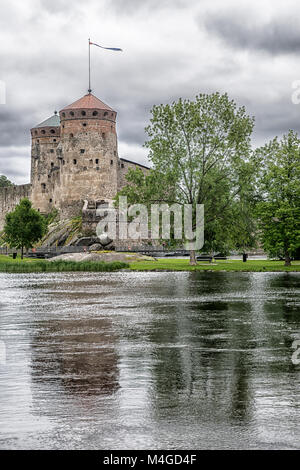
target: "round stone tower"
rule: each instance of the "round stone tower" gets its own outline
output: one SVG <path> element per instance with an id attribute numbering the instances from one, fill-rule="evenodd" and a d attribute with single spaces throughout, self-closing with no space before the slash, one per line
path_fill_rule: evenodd
<path id="1" fill-rule="evenodd" d="M 117 145 L 116 122 L 117 113 L 107 105 L 93 95 L 89 93 L 60 111 L 60 142 L 57 148 L 57 156 L 61 159 L 60 176 L 60 184 L 55 185 L 53 197 L 55 201 L 59 201 L 59 207 L 63 215 L 64 211 L 69 216 L 74 206 L 74 213 L 80 206 L 80 201 L 86 200 L 90 201 L 105 200 L 109 202 L 116 195 L 118 188 L 118 170 L 119 162 Z"/>
<path id="2" fill-rule="evenodd" d="M 53 204 L 53 183 L 52 174 L 58 169 L 57 164 L 56 150 L 60 140 L 60 119 L 56 112 L 55 114 L 35 127 L 31 129 L 32 142 L 31 161 L 31 173 L 32 195 L 32 200 L 34 207 L 44 213 L 50 212 Z"/>

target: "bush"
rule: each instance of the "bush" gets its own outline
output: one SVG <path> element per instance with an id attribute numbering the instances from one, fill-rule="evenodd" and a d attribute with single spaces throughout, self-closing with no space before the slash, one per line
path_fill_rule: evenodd
<path id="1" fill-rule="evenodd" d="M 15 273 L 24 273 L 47 272 L 75 272 L 79 271 L 86 272 L 111 272 L 130 267 L 127 263 L 117 261 L 113 262 L 105 262 L 101 261 L 97 262 L 54 261 L 52 262 L 41 260 L 32 263 L 26 262 L 0 262 L 0 272 Z"/>

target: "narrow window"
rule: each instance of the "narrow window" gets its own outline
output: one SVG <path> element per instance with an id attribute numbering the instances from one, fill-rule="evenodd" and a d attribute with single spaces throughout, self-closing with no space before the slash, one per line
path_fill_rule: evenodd
<path id="1" fill-rule="evenodd" d="M 104 116 L 105 118 L 108 114 L 108 112 L 104 112 Z"/>
<path id="2" fill-rule="evenodd" d="M 114 151 L 114 156 L 116 156 L 116 151 Z"/>
<path id="3" fill-rule="evenodd" d="M 50 153 L 54 153 L 54 149 L 50 149 Z"/>
<path id="4" fill-rule="evenodd" d="M 80 149 L 80 153 L 83 154 L 85 153 L 85 149 Z"/>
<path id="5" fill-rule="evenodd" d="M 42 193 L 44 193 L 46 190 L 46 184 L 44 183 L 41 184 Z"/>
<path id="6" fill-rule="evenodd" d="M 70 133 L 69 137 L 72 138 L 74 137 L 73 133 Z"/>
<path id="7" fill-rule="evenodd" d="M 84 128 L 85 127 L 88 125 L 85 123 L 82 124 Z"/>
<path id="8" fill-rule="evenodd" d="M 77 164 L 77 160 L 75 159 L 73 159 L 73 164 L 76 165 Z"/>
<path id="9" fill-rule="evenodd" d="M 44 134 L 45 134 L 45 130 L 42 130 L 41 133 Z"/>
<path id="10" fill-rule="evenodd" d="M 124 168 L 124 164 L 122 162 L 121 164 L 121 168 Z"/>
<path id="11" fill-rule="evenodd" d="M 95 159 L 95 163 L 98 164 L 99 163 L 99 159 Z"/>
<path id="12" fill-rule="evenodd" d="M 72 110 L 70 113 L 70 116 L 74 116 L 74 112 Z"/>
<path id="13" fill-rule="evenodd" d="M 102 138 L 105 139 L 106 137 L 106 135 L 103 131 L 102 136 Z"/>
<path id="14" fill-rule="evenodd" d="M 53 129 L 51 129 L 50 132 L 51 134 L 55 134 L 55 130 Z"/>
<path id="15" fill-rule="evenodd" d="M 55 166 L 54 165 L 53 161 L 52 163 L 51 161 L 51 167 Z"/>
<path id="16" fill-rule="evenodd" d="M 52 203 L 52 199 L 50 197 L 49 202 L 50 203 Z"/>
<path id="17" fill-rule="evenodd" d="M 97 111 L 93 111 L 92 115 L 95 116 L 99 115 L 98 114 L 98 112 Z"/>
<path id="18" fill-rule="evenodd" d="M 86 112 L 84 111 L 82 111 L 81 114 L 82 116 L 86 116 Z"/>
<path id="19" fill-rule="evenodd" d="M 64 112 L 62 113 L 62 117 L 65 117 L 66 116 Z"/>
<path id="20" fill-rule="evenodd" d="M 110 163 L 111 163 L 112 166 L 113 164 L 113 160 L 112 159 Z"/>

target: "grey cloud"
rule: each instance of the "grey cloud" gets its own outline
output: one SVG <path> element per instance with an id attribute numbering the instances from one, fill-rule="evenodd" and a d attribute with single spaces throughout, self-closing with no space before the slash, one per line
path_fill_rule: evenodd
<path id="1" fill-rule="evenodd" d="M 259 13 L 251 11 L 241 10 L 223 10 L 225 11 L 211 12 L 198 19 L 200 25 L 205 27 L 208 32 L 217 35 L 228 44 L 235 48 L 263 51 L 272 54 L 278 54 L 299 53 L 300 49 L 300 27 L 298 16 L 294 15 L 276 17 L 268 21 L 264 21 L 259 18 Z"/>
<path id="2" fill-rule="evenodd" d="M 154 10 L 158 10 L 166 8 L 187 8 L 189 3 L 184 0 L 129 0 L 106 0 L 107 6 L 113 10 L 117 14 L 133 15 L 134 14 Z"/>

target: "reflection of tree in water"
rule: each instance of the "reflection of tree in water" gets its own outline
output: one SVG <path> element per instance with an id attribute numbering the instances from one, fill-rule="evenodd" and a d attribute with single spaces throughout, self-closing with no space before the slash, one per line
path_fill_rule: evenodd
<path id="1" fill-rule="evenodd" d="M 111 324 L 106 318 L 78 320 L 74 319 L 60 320 L 51 320 L 40 324 L 40 328 L 32 340 L 32 379 L 38 390 L 44 387 L 49 391 L 66 392 L 84 397 L 111 394 L 117 390 L 119 385 L 118 357 L 115 350 L 115 339 Z"/>
<path id="2" fill-rule="evenodd" d="M 246 320 L 251 320 L 251 305 L 245 294 L 250 287 L 250 282 L 246 275 L 243 279 L 221 273 L 217 273 L 213 276 L 198 274 L 188 279 L 186 285 L 181 278 L 173 287 L 177 302 L 169 306 L 168 313 L 162 320 L 160 308 L 153 307 L 153 321 L 149 334 L 149 340 L 156 345 L 153 370 L 154 388 L 152 395 L 157 413 L 164 415 L 167 409 L 174 414 L 200 416 L 205 419 L 227 420 L 248 421 L 253 415 L 253 399 L 251 387 L 251 351 L 255 346 L 254 333 Z"/>

